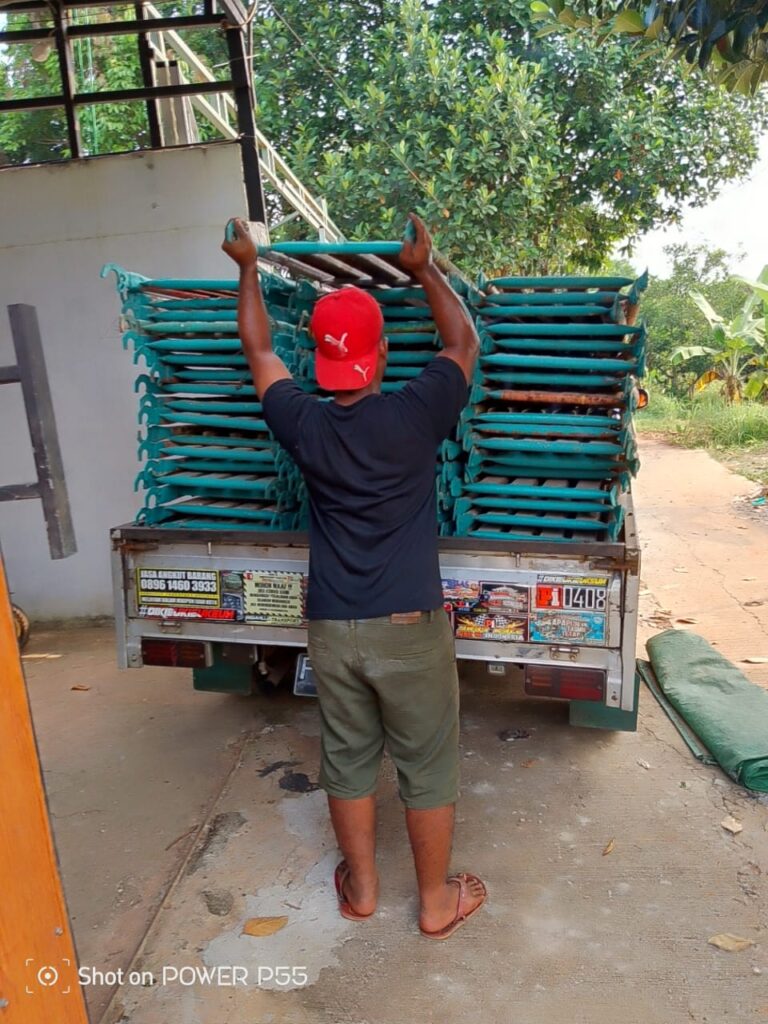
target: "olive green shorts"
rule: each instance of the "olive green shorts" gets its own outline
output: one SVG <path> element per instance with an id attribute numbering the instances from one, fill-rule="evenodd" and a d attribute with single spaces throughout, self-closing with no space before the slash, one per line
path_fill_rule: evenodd
<path id="1" fill-rule="evenodd" d="M 401 798 L 409 809 L 430 809 L 454 803 L 457 799 L 458 773 L 459 692 L 453 635 L 446 612 L 442 609 L 421 613 L 420 622 L 394 622 L 391 617 L 354 620 L 314 620 L 309 623 L 309 655 L 316 679 L 322 723 L 321 785 L 333 798 L 354 799 L 371 795 L 375 790 L 384 747 L 396 765 Z"/>

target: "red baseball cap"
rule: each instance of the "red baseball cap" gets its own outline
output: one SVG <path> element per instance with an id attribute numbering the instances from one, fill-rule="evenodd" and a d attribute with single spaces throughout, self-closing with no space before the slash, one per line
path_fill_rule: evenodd
<path id="1" fill-rule="evenodd" d="M 348 286 L 323 296 L 316 302 L 310 321 L 309 328 L 316 342 L 315 365 L 317 381 L 323 390 L 358 390 L 370 384 L 374 376 L 378 359 L 379 343 L 383 335 L 384 319 L 379 305 L 372 296 L 357 287 Z"/>

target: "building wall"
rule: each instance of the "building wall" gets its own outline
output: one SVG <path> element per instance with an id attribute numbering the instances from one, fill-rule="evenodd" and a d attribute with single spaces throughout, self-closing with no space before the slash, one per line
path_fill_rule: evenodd
<path id="1" fill-rule="evenodd" d="M 136 373 L 131 354 L 122 349 L 119 330 L 120 300 L 115 290 L 114 275 L 103 281 L 98 276 L 103 263 L 114 262 L 147 276 L 232 278 L 234 267 L 219 248 L 227 218 L 246 211 L 238 144 L 224 144 L 99 158 L 64 164 L 2 169 L 0 180 L 0 366 L 15 361 L 5 305 L 25 302 L 37 307 L 79 552 L 65 560 L 51 561 L 40 503 L 32 500 L 0 503 L 0 538 L 14 600 L 37 619 L 111 614 L 112 606 L 108 534 L 110 527 L 132 520 L 139 504 L 132 485 L 138 469 L 136 454 L 137 415 L 133 383 Z M 0 484 L 34 481 L 35 472 L 19 385 L 0 386 Z"/>

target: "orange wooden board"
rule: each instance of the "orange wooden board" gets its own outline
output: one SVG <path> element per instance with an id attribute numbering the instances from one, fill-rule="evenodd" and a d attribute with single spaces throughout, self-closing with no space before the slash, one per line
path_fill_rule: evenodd
<path id="1" fill-rule="evenodd" d="M 39 760 L 32 725 L 29 703 L 16 641 L 4 569 L 0 559 L 0 894 L 0 1020 L 5 1024 L 87 1024 L 87 1014 L 77 976 L 77 962 L 53 844 Z"/>

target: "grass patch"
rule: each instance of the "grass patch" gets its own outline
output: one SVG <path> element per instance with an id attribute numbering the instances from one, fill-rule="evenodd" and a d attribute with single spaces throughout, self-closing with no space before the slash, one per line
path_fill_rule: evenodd
<path id="1" fill-rule="evenodd" d="M 686 416 L 686 403 L 674 397 L 661 392 L 651 392 L 649 405 L 636 413 L 635 420 L 639 432 L 661 432 L 667 434 L 674 434 L 680 430 Z"/>
<path id="2" fill-rule="evenodd" d="M 714 452 L 726 466 L 733 471 L 768 488 L 768 442 L 762 443 L 758 442 L 743 448 L 718 451 Z"/>
<path id="3" fill-rule="evenodd" d="M 635 418 L 639 432 L 661 434 L 669 440 L 687 447 L 707 449 L 738 472 L 762 483 L 768 483 L 768 405 L 754 402 L 727 405 L 718 395 L 704 395 L 692 401 L 681 400 L 658 392 L 652 395 L 648 408 L 639 412 Z"/>

